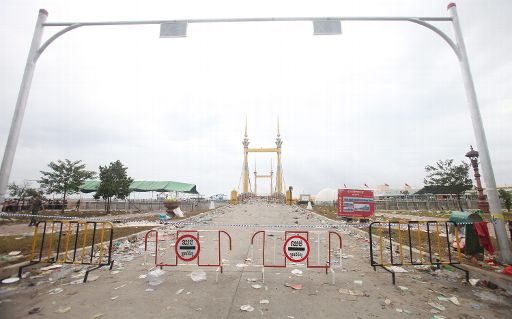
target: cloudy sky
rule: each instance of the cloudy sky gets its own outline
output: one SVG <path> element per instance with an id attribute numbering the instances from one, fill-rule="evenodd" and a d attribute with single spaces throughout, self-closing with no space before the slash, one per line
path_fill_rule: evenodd
<path id="1" fill-rule="evenodd" d="M 136 180 L 172 180 L 194 183 L 203 194 L 227 193 L 239 185 L 243 156 L 242 139 L 246 116 L 251 147 L 271 147 L 275 145 L 277 116 L 282 125 L 284 180 L 299 192 L 315 194 L 324 187 L 375 185 L 386 183 L 398 189 L 406 183 L 421 188 L 426 166 L 440 159 L 462 160 L 474 138 L 457 59 L 446 43 L 428 29 L 407 22 L 344 22 L 342 36 L 312 36 L 312 24 L 307 22 L 264 23 L 190 24 L 187 38 L 159 39 L 159 26 L 90 27 L 77 29 L 61 37 L 48 48 L 38 61 L 10 181 L 35 180 L 50 161 L 61 159 L 83 160 L 91 170 L 118 159 L 128 166 L 130 175 Z M 49 13 L 48 22 L 260 17 L 341 16 L 447 16 L 446 1 L 403 0 L 399 1 L 199 1 L 39 1 L 1 0 L 0 5 L 0 145 L 3 153 L 38 9 L 45 8 Z M 511 158 L 512 88 L 512 36 L 512 1 L 467 0 L 458 2 L 458 11 L 472 69 L 498 185 L 512 184 Z M 268 173 L 271 154 L 259 154 L 250 158 L 251 172 L 256 161 L 260 174 Z M 451 23 L 440 22 L 435 25 L 453 36 Z M 47 27 L 43 36 L 47 38 L 60 29 Z M 261 181 L 260 190 L 268 189 L 268 185 Z"/>

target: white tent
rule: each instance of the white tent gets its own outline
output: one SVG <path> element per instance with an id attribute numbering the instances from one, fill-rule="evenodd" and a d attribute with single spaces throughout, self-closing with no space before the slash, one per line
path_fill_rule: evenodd
<path id="1" fill-rule="evenodd" d="M 315 204 L 330 203 L 337 200 L 337 195 L 338 191 L 336 189 L 326 188 L 320 191 L 315 197 Z"/>

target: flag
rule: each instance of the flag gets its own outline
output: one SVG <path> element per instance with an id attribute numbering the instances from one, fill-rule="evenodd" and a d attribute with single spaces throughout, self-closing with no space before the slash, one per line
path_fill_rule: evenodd
<path id="1" fill-rule="evenodd" d="M 410 185 L 406 183 L 405 184 L 406 187 L 410 187 Z"/>
<path id="2" fill-rule="evenodd" d="M 365 182 L 364 186 L 367 188 L 369 188 L 369 187 Z"/>
<path id="3" fill-rule="evenodd" d="M 346 184 L 344 184 L 344 188 L 347 188 Z"/>
<path id="4" fill-rule="evenodd" d="M 389 184 L 385 183 L 384 185 L 388 187 L 389 187 Z"/>

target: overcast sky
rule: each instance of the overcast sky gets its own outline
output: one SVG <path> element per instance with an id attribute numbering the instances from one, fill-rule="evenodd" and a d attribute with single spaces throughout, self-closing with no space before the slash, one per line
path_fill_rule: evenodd
<path id="1" fill-rule="evenodd" d="M 342 36 L 312 36 L 312 24 L 307 22 L 267 22 L 263 23 L 190 24 L 187 38 L 159 39 L 159 26 L 90 27 L 76 29 L 58 39 L 44 53 L 38 61 L 10 181 L 36 180 L 49 162 L 60 159 L 83 160 L 91 171 L 118 159 L 128 166 L 129 175 L 138 180 L 170 180 L 194 183 L 202 194 L 227 193 L 239 185 L 243 156 L 242 140 L 245 120 L 247 116 L 250 147 L 275 147 L 277 116 L 281 123 L 283 169 L 286 186 L 293 185 L 297 192 L 314 194 L 326 187 L 390 184 L 395 189 L 406 183 L 421 188 L 425 172 L 424 167 L 440 159 L 465 160 L 464 155 L 475 141 L 457 59 L 447 44 L 438 36 L 426 28 L 407 22 L 344 22 Z M 44 7 L 49 13 L 48 22 L 261 17 L 334 16 L 447 16 L 447 1 L 404 0 L 400 1 L 193 1 L 35 1 L 1 0 L 0 8 L 0 146 L 3 153 L 38 10 Z M 473 0 L 456 2 L 472 70 L 498 185 L 512 184 L 511 158 L 512 89 L 512 1 Z M 250 157 L 251 177 L 255 160 L 260 174 L 267 174 L 270 164 L 271 154 L 258 154 Z M 451 23 L 441 22 L 435 24 L 453 37 Z M 60 29 L 47 27 L 44 35 L 46 39 Z M 258 189 L 267 191 L 269 182 L 260 181 Z"/>

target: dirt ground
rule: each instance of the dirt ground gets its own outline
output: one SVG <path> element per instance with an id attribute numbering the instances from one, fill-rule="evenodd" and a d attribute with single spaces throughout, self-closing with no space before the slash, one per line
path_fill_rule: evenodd
<path id="1" fill-rule="evenodd" d="M 34 271 L 17 283 L 0 285 L 0 317 L 7 318 L 48 317 L 53 318 L 281 318 L 388 318 L 395 317 L 428 318 L 507 318 L 512 311 L 511 296 L 501 289 L 491 289 L 465 283 L 460 271 L 405 268 L 408 272 L 396 274 L 397 285 L 392 285 L 390 273 L 378 268 L 375 272 L 369 264 L 369 245 L 364 230 L 351 227 L 325 228 L 334 221 L 296 207 L 262 203 L 253 203 L 220 208 L 206 215 L 192 219 L 197 223 L 186 227 L 204 230 L 199 233 L 201 263 L 216 263 L 220 248 L 224 265 L 222 275 L 216 267 L 199 267 L 191 264 L 175 267 L 164 267 L 165 274 L 148 281 L 154 260 L 151 254 L 145 255 L 142 235 L 136 242 L 119 244 L 114 257 L 115 262 L 112 272 L 106 267 L 91 272 L 88 283 L 80 283 L 84 266 L 66 266 L 56 270 Z M 310 244 L 310 256 L 307 260 L 310 266 L 325 265 L 329 244 L 329 231 L 339 233 L 343 241 L 341 256 L 335 234 L 330 242 L 332 253 L 330 260 L 333 272 L 326 274 L 324 269 L 306 268 L 304 263 L 290 265 L 286 268 L 266 268 L 262 273 L 263 253 L 268 265 L 281 265 L 284 261 L 282 241 L 286 238 L 283 230 L 307 230 Z M 170 263 L 176 259 L 173 255 L 176 232 L 173 226 L 160 227 L 159 260 Z M 231 252 L 226 235 L 217 233 L 219 229 L 226 231 L 232 238 Z M 250 244 L 254 232 L 266 229 L 266 234 L 258 233 Z M 155 249 L 150 242 L 149 249 Z"/>

